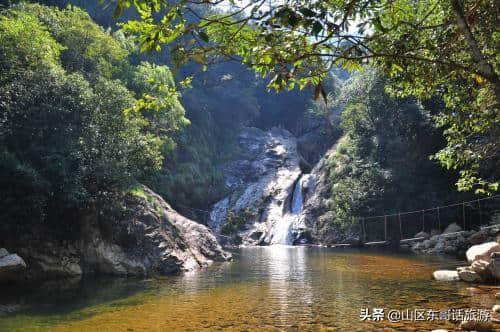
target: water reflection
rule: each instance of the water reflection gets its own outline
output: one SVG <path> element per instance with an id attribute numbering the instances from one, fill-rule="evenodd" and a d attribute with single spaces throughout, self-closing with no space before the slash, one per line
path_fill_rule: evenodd
<path id="1" fill-rule="evenodd" d="M 66 290 L 54 285 L 38 290 L 13 290 L 8 302 L 22 299 L 24 306 L 17 311 L 0 315 L 0 331 L 26 331 L 43 329 L 54 331 L 112 331 L 141 330 L 155 331 L 218 330 L 230 331 L 251 330 L 294 330 L 315 331 L 329 328 L 344 331 L 365 331 L 387 327 L 404 330 L 410 327 L 428 330 L 435 328 L 451 328 L 454 324 L 447 322 L 433 324 L 421 322 L 397 326 L 385 323 L 361 322 L 359 316 L 360 308 L 427 308 L 444 309 L 456 307 L 487 308 L 494 304 L 494 293 L 485 291 L 478 296 L 467 290 L 466 285 L 458 283 L 438 283 L 429 278 L 435 268 L 456 266 L 459 262 L 453 261 L 351 251 L 335 251 L 327 249 L 283 246 L 243 248 L 234 253 L 235 261 L 186 274 L 146 280 L 119 279 L 87 281 L 68 286 Z M 0 298 L 0 304 L 5 304 L 5 291 Z"/>
<path id="2" fill-rule="evenodd" d="M 273 308 L 275 320 L 277 326 L 285 326 L 289 324 L 291 319 L 298 319 L 297 315 L 306 316 L 311 316 L 311 305 L 313 301 L 313 292 L 311 282 L 311 274 L 308 273 L 307 256 L 306 254 L 307 248 L 304 247 L 278 246 L 258 248 L 250 248 L 249 250 L 259 251 L 260 255 L 259 259 L 263 264 L 262 269 L 266 272 L 268 281 L 268 305 Z"/>

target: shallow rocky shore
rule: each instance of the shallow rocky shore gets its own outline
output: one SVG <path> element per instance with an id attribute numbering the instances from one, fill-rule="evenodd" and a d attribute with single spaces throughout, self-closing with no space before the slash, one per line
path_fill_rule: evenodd
<path id="1" fill-rule="evenodd" d="M 409 249 L 417 254 L 442 255 L 450 255 L 457 256 L 457 258 L 465 258 L 466 252 L 471 246 L 487 242 L 496 241 L 496 238 L 500 231 L 500 225 L 496 226 L 492 226 L 478 231 L 462 231 L 461 227 L 455 223 L 451 223 L 440 235 L 438 231 L 433 230 L 430 234 L 423 232 L 418 233 L 415 236 L 418 240 L 405 245 L 403 249 Z"/>
<path id="2" fill-rule="evenodd" d="M 456 270 L 438 270 L 433 273 L 433 278 L 438 281 L 445 282 L 454 282 L 461 281 L 473 284 L 476 287 L 482 284 L 495 284 L 500 281 L 500 255 L 499 230 L 498 226 L 494 226 L 475 232 L 456 232 L 448 234 L 436 235 L 427 240 L 414 245 L 415 251 L 431 254 L 441 253 L 452 254 L 451 247 L 458 251 L 467 248 L 465 255 L 468 265 L 457 267 Z M 485 321 L 473 320 L 465 320 L 459 323 L 460 330 L 471 331 L 495 331 L 500 329 L 500 305 L 496 304 L 491 309 L 491 318 Z M 500 293 L 496 293 L 495 297 L 498 301 L 500 298 Z"/>

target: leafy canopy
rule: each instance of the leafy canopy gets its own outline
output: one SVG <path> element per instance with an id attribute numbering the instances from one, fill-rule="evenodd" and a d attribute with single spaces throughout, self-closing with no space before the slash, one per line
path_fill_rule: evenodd
<path id="1" fill-rule="evenodd" d="M 436 155 L 437 160 L 446 167 L 459 170 L 462 176 L 457 185 L 460 190 L 474 190 L 478 193 L 489 193 L 499 190 L 499 129 L 500 115 L 498 101 L 500 93 L 497 20 L 499 8 L 494 0 L 421 0 L 330 0 L 324 1 L 294 0 L 283 2 L 218 0 L 209 2 L 194 0 L 117 0 L 116 14 L 133 5 L 141 16 L 140 20 L 130 21 L 123 26 L 126 32 L 135 35 L 143 50 L 157 50 L 166 44 L 171 44 L 172 58 L 182 65 L 191 60 L 209 64 L 219 59 L 235 59 L 245 63 L 264 77 L 270 76 L 268 87 L 279 90 L 314 85 L 317 91 L 322 91 L 322 83 L 329 71 L 339 65 L 351 70 L 362 69 L 362 65 L 368 62 L 377 66 L 392 78 L 391 93 L 398 96 L 413 95 L 423 100 L 436 96 L 444 100 L 445 106 L 436 118 L 438 124 L 446 129 L 447 147 Z M 214 14 L 220 7 L 226 10 Z M 207 6 L 215 10 L 206 11 Z"/>

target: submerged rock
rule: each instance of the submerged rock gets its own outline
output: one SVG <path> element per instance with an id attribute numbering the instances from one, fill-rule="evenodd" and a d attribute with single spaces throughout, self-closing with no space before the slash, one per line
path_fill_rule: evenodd
<path id="1" fill-rule="evenodd" d="M 459 276 L 457 271 L 447 270 L 439 270 L 432 273 L 435 280 L 440 281 L 457 281 L 459 280 Z"/>
<path id="2" fill-rule="evenodd" d="M 461 280 L 467 282 L 477 282 L 481 281 L 481 278 L 479 274 L 474 271 L 471 267 L 467 266 L 468 267 L 461 267 L 457 268 L 457 272 L 460 279 Z"/>
<path id="3" fill-rule="evenodd" d="M 470 268 L 479 275 L 482 279 L 486 280 L 491 279 L 491 275 L 489 269 L 489 262 L 484 260 L 478 259 L 471 264 Z"/>
<path id="4" fill-rule="evenodd" d="M 463 330 L 469 331 L 484 332 L 492 331 L 493 330 L 493 326 L 492 322 L 488 321 L 472 320 L 468 320 L 470 321 L 464 321 L 460 323 L 460 328 Z"/>

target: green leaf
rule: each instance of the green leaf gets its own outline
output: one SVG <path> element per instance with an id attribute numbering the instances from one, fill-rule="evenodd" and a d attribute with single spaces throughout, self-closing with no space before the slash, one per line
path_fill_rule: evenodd
<path id="1" fill-rule="evenodd" d="M 319 21 L 315 21 L 317 22 L 314 22 L 312 29 L 312 31 L 311 31 L 313 35 L 318 35 L 319 33 L 322 29 L 323 28 L 322 24 Z"/>
<path id="2" fill-rule="evenodd" d="M 199 31 L 198 34 L 200 38 L 204 41 L 208 43 L 209 42 L 209 38 L 208 34 L 203 31 Z"/>
<path id="3" fill-rule="evenodd" d="M 299 12 L 303 14 L 304 16 L 308 17 L 312 17 L 316 16 L 316 13 L 309 9 L 304 7 L 304 8 L 299 9 Z"/>

